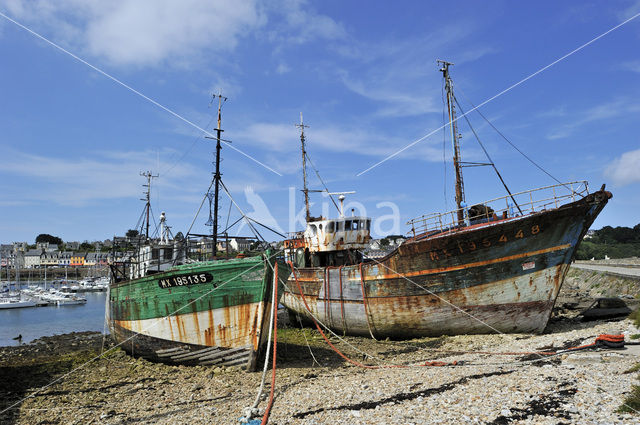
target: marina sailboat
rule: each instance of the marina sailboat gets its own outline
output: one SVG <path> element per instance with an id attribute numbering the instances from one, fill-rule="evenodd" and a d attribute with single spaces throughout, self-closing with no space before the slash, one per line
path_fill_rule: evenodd
<path id="1" fill-rule="evenodd" d="M 409 221 L 409 239 L 381 259 L 369 259 L 363 253 L 370 239 L 370 217 L 345 217 L 343 210 L 337 219 L 311 217 L 307 208 L 307 223 L 304 231 L 285 241 L 285 254 L 292 270 L 282 301 L 292 314 L 310 321 L 318 321 L 338 333 L 379 337 L 406 338 L 443 335 L 503 332 L 543 332 L 549 319 L 557 296 L 580 242 L 593 222 L 612 196 L 604 187 L 590 194 L 587 182 L 572 182 L 538 188 L 509 195 L 467 207 L 465 203 L 459 140 L 453 84 L 449 72 L 450 63 L 440 61 L 446 89 L 449 123 L 451 130 L 456 181 L 456 210 L 426 215 Z M 303 161 L 304 191 L 307 198 L 306 173 Z M 304 160 L 304 133 L 301 135 Z"/>
<path id="2" fill-rule="evenodd" d="M 220 185 L 221 117 L 222 96 L 218 96 L 218 121 L 216 143 L 216 167 L 214 176 L 215 192 L 209 199 L 215 199 L 215 207 L 210 218 L 212 247 L 210 259 L 192 260 L 189 251 L 189 232 L 184 238 L 179 235 L 171 239 L 164 212 L 160 219 L 160 237 L 151 238 L 149 231 L 151 173 L 147 173 L 146 200 L 141 236 L 137 238 L 138 245 L 127 254 L 115 253 L 121 257 L 110 266 L 112 277 L 109 290 L 108 320 L 112 337 L 130 354 L 156 361 L 193 365 L 238 365 L 252 371 L 268 334 L 273 297 L 274 268 L 280 267 L 280 275 L 284 280 L 288 275 L 288 268 L 276 259 L 276 252 L 268 251 L 242 258 L 226 259 L 216 258 L 218 234 L 218 198 Z"/>

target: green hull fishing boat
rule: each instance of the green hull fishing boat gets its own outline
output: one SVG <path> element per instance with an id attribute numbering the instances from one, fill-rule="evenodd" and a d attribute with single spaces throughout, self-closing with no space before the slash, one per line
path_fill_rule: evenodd
<path id="1" fill-rule="evenodd" d="M 266 340 L 269 328 L 275 267 L 279 268 L 278 272 L 281 279 L 286 279 L 289 273 L 288 267 L 277 261 L 274 253 L 268 251 L 263 255 L 238 259 L 210 261 L 176 266 L 164 272 L 152 274 L 136 279 L 111 283 L 109 298 L 109 322 L 112 336 L 130 354 L 168 363 L 196 364 L 245 365 L 248 371 L 255 369 L 256 361 Z"/>
<path id="2" fill-rule="evenodd" d="M 218 248 L 218 196 L 220 185 L 229 193 L 220 178 L 221 95 L 219 101 L 215 171 L 214 176 L 215 194 L 207 192 L 210 208 L 208 226 L 212 226 L 212 233 L 205 235 L 192 233 L 171 235 L 164 212 L 160 216 L 158 237 L 150 237 L 149 230 L 151 180 L 155 177 L 151 172 L 140 173 L 147 179 L 145 209 L 141 217 L 140 232 L 114 241 L 114 254 L 116 258 L 110 266 L 112 279 L 109 288 L 107 318 L 112 336 L 119 345 L 132 355 L 163 362 L 193 365 L 239 365 L 253 371 L 262 348 L 270 336 L 274 298 L 275 270 L 280 281 L 286 281 L 290 272 L 289 267 L 277 259 L 279 253 L 269 250 L 235 259 L 215 259 Z M 208 259 L 204 260 L 202 254 L 210 246 Z M 215 198 L 215 207 L 211 212 L 211 202 Z M 193 237 L 200 237 L 200 241 L 192 241 Z M 247 224 L 258 235 L 252 224 Z M 226 238 L 228 228 L 222 233 Z"/>

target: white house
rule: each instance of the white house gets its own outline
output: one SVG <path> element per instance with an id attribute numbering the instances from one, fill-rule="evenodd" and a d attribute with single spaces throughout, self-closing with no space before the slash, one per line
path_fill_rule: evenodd
<path id="1" fill-rule="evenodd" d="M 41 261 L 42 251 L 37 249 L 32 249 L 24 254 L 24 268 L 37 268 L 41 266 Z"/>

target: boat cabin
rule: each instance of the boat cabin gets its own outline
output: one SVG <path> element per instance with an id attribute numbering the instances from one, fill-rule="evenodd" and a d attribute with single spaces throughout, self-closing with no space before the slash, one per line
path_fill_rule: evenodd
<path id="1" fill-rule="evenodd" d="M 184 249 L 179 241 L 171 241 L 164 243 L 153 241 L 150 244 L 142 246 L 129 258 L 130 265 L 128 279 L 134 279 L 165 271 L 177 264 L 184 263 Z"/>
<path id="2" fill-rule="evenodd" d="M 305 245 L 312 252 L 321 252 L 336 251 L 346 249 L 365 249 L 370 237 L 370 231 L 371 219 L 365 217 L 355 216 L 353 217 L 345 217 L 309 222 L 303 236 L 305 241 Z"/>
<path id="3" fill-rule="evenodd" d="M 289 260 L 293 261 L 296 267 L 311 267 L 334 266 L 353 264 L 362 261 L 362 255 L 360 251 L 366 248 L 370 238 L 371 219 L 363 216 L 353 216 L 330 219 L 321 218 L 308 222 L 304 232 L 297 234 L 295 238 L 284 241 L 284 247 Z"/>

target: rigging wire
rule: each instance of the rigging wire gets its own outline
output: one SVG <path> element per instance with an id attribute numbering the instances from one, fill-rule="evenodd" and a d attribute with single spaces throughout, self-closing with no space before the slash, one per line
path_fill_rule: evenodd
<path id="1" fill-rule="evenodd" d="M 455 96 L 453 96 L 454 101 L 458 106 L 463 115 L 462 115 L 470 128 L 486 156 L 490 164 L 493 168 L 503 185 L 505 189 L 516 206 L 521 214 L 523 214 L 523 212 L 506 184 L 490 156 L 483 144 L 480 140 L 478 135 L 475 130 L 472 126 L 469 119 Z"/>
<path id="2" fill-rule="evenodd" d="M 206 199 L 207 199 L 207 195 L 210 191 L 215 181 L 215 178 L 212 178 L 211 182 L 207 190 L 197 211 L 189 228 L 186 234 L 185 235 L 185 240 L 186 240 L 191 231 L 192 228 L 195 223 L 196 220 Z"/>
<path id="3" fill-rule="evenodd" d="M 495 127 L 493 123 L 480 111 L 479 107 L 476 107 L 464 94 L 462 90 L 458 86 L 458 90 L 462 95 L 465 101 L 473 107 L 472 111 L 476 111 L 502 138 L 513 148 L 524 157 L 531 163 L 540 170 L 558 183 L 573 192 L 573 189 L 569 187 L 547 171 L 534 161 L 526 154 L 521 150 L 504 135 L 499 129 Z"/>
<path id="4" fill-rule="evenodd" d="M 340 210 L 332 195 L 329 194 L 330 192 L 327 186 L 322 178 L 319 173 L 319 172 L 312 161 L 307 152 L 305 152 L 305 155 L 314 170 L 314 171 L 328 194 L 332 202 L 338 211 L 339 212 L 341 211 Z"/>
<path id="5" fill-rule="evenodd" d="M 262 240 L 265 244 L 267 243 L 266 239 L 258 232 L 251 222 L 252 221 L 243 211 L 235 201 L 230 192 L 227 188 L 225 184 L 220 180 L 220 184 L 233 204 L 238 210 L 242 216 L 246 221 L 254 235 L 258 240 Z"/>
<path id="6" fill-rule="evenodd" d="M 145 214 L 146 206 L 145 204 L 145 209 L 144 207 L 139 218 L 135 226 L 136 231 L 137 230 L 140 229 L 140 234 L 144 233 L 142 231 L 143 218 Z"/>
<path id="7" fill-rule="evenodd" d="M 188 149 L 186 149 L 182 155 L 168 168 L 164 170 L 161 174 L 165 175 L 169 173 L 175 166 L 183 160 L 186 156 L 195 146 L 198 141 L 202 139 L 202 135 L 198 134 Z M 209 121 L 203 128 L 206 131 L 216 117 L 213 114 Z M 169 160 L 171 162 L 176 155 L 174 154 Z"/>
<path id="8" fill-rule="evenodd" d="M 228 224 L 230 219 L 231 209 L 232 205 L 230 202 L 227 218 L 225 225 L 225 229 L 223 233 L 227 233 L 226 232 L 229 228 Z M 237 224 L 237 221 L 236 222 Z"/>

